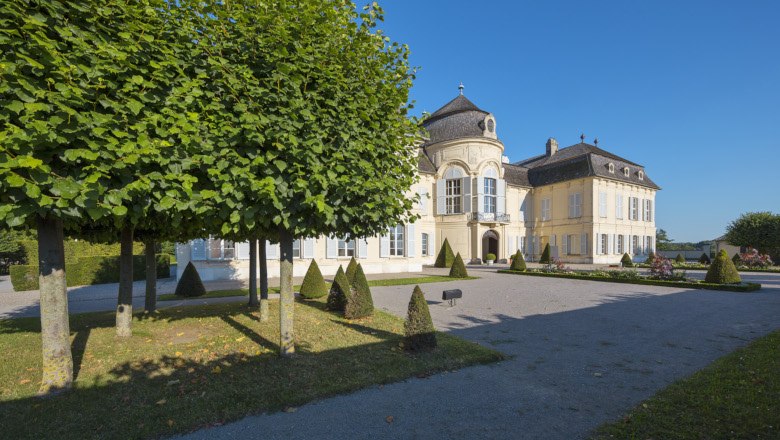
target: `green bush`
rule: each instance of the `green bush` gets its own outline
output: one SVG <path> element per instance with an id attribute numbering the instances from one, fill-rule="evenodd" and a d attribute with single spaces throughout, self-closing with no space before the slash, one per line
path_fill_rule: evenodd
<path id="1" fill-rule="evenodd" d="M 350 284 L 341 265 L 340 265 L 335 276 L 328 295 L 326 306 L 328 310 L 344 312 L 347 300 L 347 295 L 350 291 Z"/>
<path id="2" fill-rule="evenodd" d="M 176 287 L 175 294 L 176 296 L 187 297 L 196 297 L 206 294 L 206 289 L 194 265 L 189 261 Z"/>
<path id="3" fill-rule="evenodd" d="M 350 285 L 354 282 L 355 276 L 357 269 L 358 264 L 355 258 L 353 257 L 352 257 L 349 262 L 345 274 L 347 279 L 350 284 Z"/>
<path id="4" fill-rule="evenodd" d="M 449 244 L 447 239 L 445 238 L 444 242 L 441 248 L 436 260 L 434 266 L 440 268 L 447 268 L 452 267 L 455 259 L 455 256 Z"/>
<path id="5" fill-rule="evenodd" d="M 436 347 L 437 343 L 435 331 L 425 297 L 418 285 L 415 287 L 408 306 L 408 312 L 404 327 L 405 331 L 405 341 L 404 348 L 411 351 L 419 351 L 430 350 Z"/>
<path id="6" fill-rule="evenodd" d="M 372 315 L 374 310 L 372 297 L 369 286 L 361 265 L 358 263 L 354 281 L 350 287 L 350 293 L 347 297 L 347 302 L 344 311 L 345 318 L 350 319 L 355 319 L 367 317 Z"/>
<path id="7" fill-rule="evenodd" d="M 486 261 L 494 261 L 497 259 L 496 255 L 492 253 L 488 253 L 486 256 Z"/>
<path id="8" fill-rule="evenodd" d="M 632 267 L 635 265 L 634 264 L 631 258 L 628 253 L 624 253 L 624 254 L 621 259 L 621 263 L 622 267 Z"/>
<path id="9" fill-rule="evenodd" d="M 733 265 L 734 264 L 738 266 L 742 264 L 742 260 L 740 255 L 739 253 L 735 253 L 735 254 L 732 258 Z"/>
<path id="10" fill-rule="evenodd" d="M 73 259 L 65 264 L 66 272 L 66 283 L 68 287 L 119 282 L 119 256 L 88 256 L 77 259 Z M 35 290 L 39 289 L 38 280 L 38 265 L 17 265 L 10 268 L 12 286 L 16 291 Z M 134 255 L 133 260 L 133 279 L 137 281 L 146 279 L 146 272 L 145 257 L 141 255 Z M 170 274 L 170 266 L 171 256 L 166 254 L 158 254 L 157 259 L 157 278 L 168 278 Z"/>
<path id="11" fill-rule="evenodd" d="M 451 268 L 449 275 L 449 277 L 454 278 L 467 278 L 468 274 L 464 263 L 462 258 L 459 252 L 456 256 Z"/>
<path id="12" fill-rule="evenodd" d="M 729 259 L 725 250 L 721 250 L 711 264 L 709 269 L 705 277 L 705 282 L 709 283 L 724 284 L 732 284 L 741 282 L 741 278 L 733 262 Z"/>
<path id="13" fill-rule="evenodd" d="M 328 294 L 328 287 L 316 262 L 313 258 L 303 280 L 300 290 L 300 294 L 303 298 L 310 299 L 319 298 Z"/>
<path id="14" fill-rule="evenodd" d="M 709 257 L 706 253 L 702 253 L 702 254 L 699 259 L 699 263 L 704 265 L 708 265 L 711 264 L 711 261 Z"/>
<path id="15" fill-rule="evenodd" d="M 89 257 L 119 256 L 120 252 L 120 243 L 105 244 L 99 243 L 91 243 L 85 240 L 67 239 L 63 242 L 64 248 L 64 254 L 66 265 L 82 258 Z M 23 240 L 19 242 L 23 249 L 27 264 L 37 265 L 38 259 L 38 247 L 37 240 Z M 133 242 L 133 255 L 144 255 L 145 247 L 142 242 Z"/>
<path id="16" fill-rule="evenodd" d="M 682 264 L 686 263 L 686 259 L 680 254 L 677 254 L 676 259 L 675 257 L 675 262 L 678 263 Z"/>
<path id="17" fill-rule="evenodd" d="M 649 254 L 647 260 L 646 258 L 645 264 L 652 264 L 654 261 L 656 257 L 655 253 L 651 251 Z"/>
<path id="18" fill-rule="evenodd" d="M 547 243 L 544 248 L 540 258 L 539 263 L 544 264 L 551 264 L 552 262 L 550 252 L 550 247 L 549 243 Z"/>
<path id="19" fill-rule="evenodd" d="M 519 249 L 514 256 L 509 270 L 524 271 L 527 269 L 526 263 L 522 254 Z"/>

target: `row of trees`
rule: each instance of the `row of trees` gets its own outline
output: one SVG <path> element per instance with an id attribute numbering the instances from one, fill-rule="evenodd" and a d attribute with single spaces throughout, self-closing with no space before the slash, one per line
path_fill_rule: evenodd
<path id="1" fill-rule="evenodd" d="M 116 320 L 118 337 L 130 336 L 132 317 L 132 241 L 140 238 L 151 250 L 155 241 L 187 239 L 211 234 L 234 240 L 250 240 L 253 263 L 259 238 L 280 243 L 281 288 L 280 351 L 285 356 L 294 353 L 292 270 L 292 238 L 331 235 L 359 237 L 374 235 L 397 223 L 411 221 L 413 202 L 403 194 L 414 183 L 415 155 L 407 148 L 418 139 L 417 123 L 408 117 L 408 93 L 414 77 L 405 46 L 392 42 L 376 29 L 383 11 L 375 4 L 358 11 L 351 2 L 332 0 L 289 0 L 212 2 L 149 0 L 120 0 L 41 2 L 6 2 L 0 8 L 0 108 L 0 222 L 8 227 L 38 229 L 43 367 L 41 394 L 68 388 L 72 379 L 63 243 L 64 232 L 89 239 L 121 241 L 121 271 Z"/>

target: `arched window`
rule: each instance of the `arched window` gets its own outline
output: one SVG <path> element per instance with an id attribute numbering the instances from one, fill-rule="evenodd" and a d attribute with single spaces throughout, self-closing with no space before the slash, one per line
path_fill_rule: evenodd
<path id="1" fill-rule="evenodd" d="M 643 171 L 639 171 L 638 174 L 639 181 L 640 180 L 644 180 L 644 175 Z"/>
<path id="2" fill-rule="evenodd" d="M 613 174 L 614 174 L 615 170 L 615 167 L 613 163 L 609 163 L 608 166 L 609 172 Z"/>
<path id="3" fill-rule="evenodd" d="M 624 175 L 625 177 L 629 177 L 630 171 L 629 167 L 624 167 L 623 172 L 624 170 Z"/>
<path id="4" fill-rule="evenodd" d="M 445 181 L 446 195 L 446 214 L 458 214 L 462 212 L 462 178 L 465 177 L 465 173 L 462 168 L 455 166 L 451 166 L 446 171 L 443 177 Z"/>

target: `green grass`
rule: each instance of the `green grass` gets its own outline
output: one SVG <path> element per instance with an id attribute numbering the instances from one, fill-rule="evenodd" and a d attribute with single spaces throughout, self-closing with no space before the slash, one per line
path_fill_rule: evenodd
<path id="1" fill-rule="evenodd" d="M 456 281 L 478 279 L 478 277 L 470 277 L 457 279 L 446 276 L 425 276 L 419 277 L 391 279 L 373 280 L 368 281 L 369 287 L 382 286 L 412 285 L 419 284 Z M 158 296 L 158 301 L 173 301 L 197 299 L 229 297 L 248 296 L 248 289 L 230 289 L 228 290 L 219 290 L 211 291 L 204 295 L 197 297 L 178 297 L 173 294 L 163 294 Z M 279 293 L 279 287 L 269 287 L 269 293 Z M 296 285 L 292 288 L 297 292 L 300 287 Z"/>
<path id="2" fill-rule="evenodd" d="M 704 369 L 671 385 L 632 410 L 619 421 L 602 426 L 593 433 L 592 438 L 603 439 L 780 439 L 780 330 L 755 341 L 745 348 L 736 351 L 716 361 Z"/>
<path id="3" fill-rule="evenodd" d="M 456 369 L 473 364 L 493 362 L 504 358 L 498 352 L 446 334 L 438 334 L 439 347 L 432 352 L 413 355 L 399 349 L 404 327 L 403 319 L 378 311 L 370 318 L 351 322 L 324 310 L 324 300 L 296 302 L 295 313 L 296 355 L 291 358 L 278 358 L 279 324 L 278 301 L 271 300 L 269 322 L 260 322 L 256 312 L 236 303 L 166 308 L 149 319 L 137 314 L 133 322 L 133 337 L 123 341 L 115 337 L 113 312 L 71 315 L 72 348 L 77 374 L 73 390 L 48 399 L 35 398 L 41 373 L 41 353 L 39 318 L 0 320 L 0 352 L 7 354 L 0 364 L 0 416 L 3 438 L 24 439 L 143 438 L 165 436 L 235 420 L 250 414 L 298 406 L 316 399 L 357 390 L 370 385 L 395 382 L 409 377 Z"/>

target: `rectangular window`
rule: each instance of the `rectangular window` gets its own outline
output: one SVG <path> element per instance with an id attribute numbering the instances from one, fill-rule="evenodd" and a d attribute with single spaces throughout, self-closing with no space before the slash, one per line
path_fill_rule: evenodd
<path id="1" fill-rule="evenodd" d="M 575 239 L 576 235 L 572 234 L 568 236 L 567 242 L 568 246 L 567 253 L 569 255 L 576 255 Z"/>
<path id="2" fill-rule="evenodd" d="M 651 236 L 647 236 L 646 239 L 647 246 L 646 253 L 654 252 L 653 251 L 653 237 Z"/>
<path id="3" fill-rule="evenodd" d="M 231 260 L 235 258 L 235 246 L 234 242 L 226 240 L 210 238 L 207 243 L 208 249 L 208 260 Z"/>
<path id="4" fill-rule="evenodd" d="M 461 179 L 448 179 L 446 182 L 446 214 L 456 214 L 461 213 Z"/>
<path id="5" fill-rule="evenodd" d="M 607 218 L 607 193 L 605 192 L 600 192 L 599 197 L 599 216 L 603 218 Z"/>
<path id="6" fill-rule="evenodd" d="M 569 194 L 569 218 L 578 218 L 582 216 L 582 200 L 581 193 Z"/>
<path id="7" fill-rule="evenodd" d="M 429 234 L 425 233 L 422 233 L 421 243 L 422 247 L 422 256 L 428 256 L 428 246 Z"/>
<path id="8" fill-rule="evenodd" d="M 632 244 L 633 250 L 634 255 L 639 255 L 641 252 L 641 247 L 639 244 L 639 236 L 634 235 L 633 237 L 632 235 Z"/>
<path id="9" fill-rule="evenodd" d="M 356 242 L 353 240 L 346 240 L 338 239 L 338 257 L 352 257 L 356 256 L 355 251 L 356 245 L 355 247 Z"/>
<path id="10" fill-rule="evenodd" d="M 542 221 L 550 220 L 551 214 L 551 200 L 548 198 L 546 198 L 541 200 L 541 217 Z"/>
<path id="11" fill-rule="evenodd" d="M 624 242 L 624 237 L 622 234 L 618 235 L 617 236 L 617 253 L 619 254 L 623 254 L 624 252 L 624 245 L 623 240 Z"/>
<path id="12" fill-rule="evenodd" d="M 606 255 L 608 252 L 608 238 L 607 234 L 601 234 L 600 245 L 600 253 Z"/>
<path id="13" fill-rule="evenodd" d="M 636 221 L 638 220 L 639 210 L 639 199 L 635 197 L 631 197 L 630 199 L 629 197 L 630 205 L 630 214 L 629 219 L 632 220 Z"/>
<path id="14" fill-rule="evenodd" d="M 403 225 L 397 225 L 397 226 L 389 228 L 388 232 L 389 236 L 390 252 L 390 256 L 404 256 L 404 229 Z"/>
<path id="15" fill-rule="evenodd" d="M 301 239 L 297 239 L 293 241 L 293 257 L 296 258 L 301 258 Z"/>
<path id="16" fill-rule="evenodd" d="M 496 186 L 496 178 L 484 178 L 484 213 L 496 213 L 496 197 L 497 193 Z"/>
<path id="17" fill-rule="evenodd" d="M 617 220 L 618 219 L 623 219 L 623 198 L 621 195 L 617 195 L 616 198 L 616 208 L 615 212 Z"/>
<path id="18" fill-rule="evenodd" d="M 223 240 L 223 253 L 222 258 L 226 260 L 231 260 L 235 258 L 235 246 L 234 242 L 226 240 Z"/>
<path id="19" fill-rule="evenodd" d="M 650 200 L 646 200 L 645 203 L 645 221 L 650 222 L 652 221 L 652 201 Z"/>

